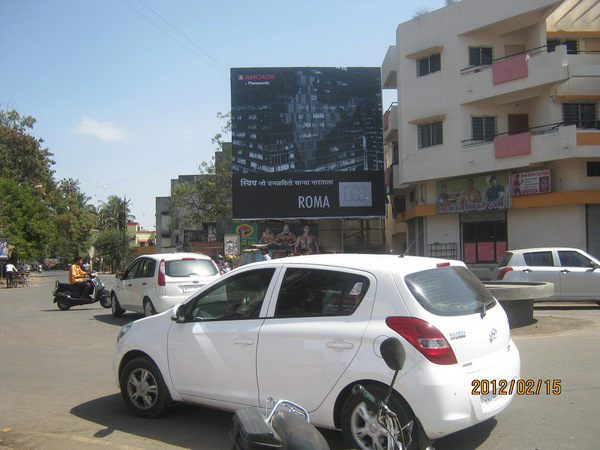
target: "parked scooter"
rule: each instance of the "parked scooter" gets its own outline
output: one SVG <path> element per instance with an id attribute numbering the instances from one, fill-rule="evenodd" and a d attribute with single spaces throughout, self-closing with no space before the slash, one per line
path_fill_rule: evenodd
<path id="1" fill-rule="evenodd" d="M 87 299 L 81 299 L 81 287 L 68 283 L 62 283 L 57 280 L 55 284 L 55 288 L 53 292 L 54 300 L 60 310 L 67 310 L 74 306 L 80 306 L 94 303 L 99 301 L 104 308 L 111 308 L 111 301 L 110 292 L 104 285 L 98 276 L 93 276 L 90 280 L 93 286 L 92 290 L 89 294 Z M 96 275 L 94 271 L 91 275 Z"/>
<path id="2" fill-rule="evenodd" d="M 253 407 L 247 407 L 237 410 L 233 418 L 234 426 L 231 436 L 234 450 L 286 449 L 291 450 L 330 450 L 327 442 L 321 434 L 310 422 L 308 412 L 298 404 L 285 400 L 276 401 L 269 397 L 264 414 L 258 409 Z"/>

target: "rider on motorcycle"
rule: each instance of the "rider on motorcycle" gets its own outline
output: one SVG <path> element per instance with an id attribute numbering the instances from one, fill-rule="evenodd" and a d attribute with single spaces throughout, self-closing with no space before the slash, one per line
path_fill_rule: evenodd
<path id="1" fill-rule="evenodd" d="M 80 297 L 81 300 L 89 300 L 89 293 L 93 287 L 90 280 L 94 276 L 89 272 L 85 271 L 82 267 L 83 261 L 83 257 L 77 256 L 69 271 L 69 279 L 70 283 L 81 288 Z"/>

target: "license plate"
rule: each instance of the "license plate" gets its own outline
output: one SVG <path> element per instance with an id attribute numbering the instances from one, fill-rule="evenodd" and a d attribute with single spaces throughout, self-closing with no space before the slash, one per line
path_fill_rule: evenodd
<path id="1" fill-rule="evenodd" d="M 182 289 L 184 293 L 193 292 L 198 290 L 199 288 L 200 290 L 200 286 L 192 285 L 190 286 L 183 286 Z"/>
<path id="2" fill-rule="evenodd" d="M 497 395 L 491 394 L 485 395 L 480 396 L 481 405 L 483 413 L 486 413 L 493 410 L 497 408 L 502 404 L 510 398 L 507 396 L 501 395 Z"/>

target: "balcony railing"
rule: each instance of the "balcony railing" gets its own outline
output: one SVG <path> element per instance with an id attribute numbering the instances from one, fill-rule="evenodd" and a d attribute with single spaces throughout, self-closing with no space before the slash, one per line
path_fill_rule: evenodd
<path id="1" fill-rule="evenodd" d="M 470 66 L 461 70 L 461 75 L 465 75 L 473 73 L 477 73 L 491 68 L 493 63 L 499 62 L 518 55 L 522 55 L 526 54 L 532 57 L 542 54 L 555 52 L 556 45 L 545 45 L 540 47 L 530 49 L 492 60 L 490 64 L 485 64 Z M 581 55 L 600 55 L 600 51 L 594 50 L 575 50 L 569 49 L 567 52 L 568 55 L 576 54 Z"/>
<path id="2" fill-rule="evenodd" d="M 470 139 L 461 141 L 463 147 L 466 147 L 483 144 L 490 143 L 494 141 L 494 139 L 505 136 L 519 134 L 529 132 L 533 135 L 539 135 L 552 133 L 557 132 L 560 126 L 569 125 L 573 125 L 577 123 L 571 123 L 559 122 L 561 123 L 556 123 L 538 126 L 520 130 L 511 131 L 509 132 L 499 133 L 484 139 Z M 599 123 L 595 122 L 597 124 Z"/>

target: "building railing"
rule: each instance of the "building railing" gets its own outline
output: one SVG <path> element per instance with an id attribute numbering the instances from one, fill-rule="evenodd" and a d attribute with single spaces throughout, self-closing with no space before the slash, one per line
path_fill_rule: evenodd
<path id="1" fill-rule="evenodd" d="M 473 73 L 477 73 L 491 68 L 493 63 L 505 60 L 513 57 L 519 55 L 527 54 L 532 57 L 542 54 L 550 53 L 554 52 L 557 46 L 555 45 L 545 45 L 540 47 L 530 49 L 492 60 L 490 64 L 485 64 L 470 66 L 461 70 L 461 75 L 465 75 Z M 592 50 L 568 50 L 568 54 L 596 55 L 600 55 L 600 51 Z"/>
<path id="2" fill-rule="evenodd" d="M 499 133 L 484 139 L 472 139 L 462 140 L 461 142 L 464 147 L 489 143 L 491 143 L 497 138 L 509 135 L 519 134 L 529 132 L 533 135 L 539 135 L 557 132 L 559 127 L 565 125 L 572 125 L 576 123 L 569 123 L 562 122 L 556 123 L 543 125 L 524 129 L 501 133 Z"/>

